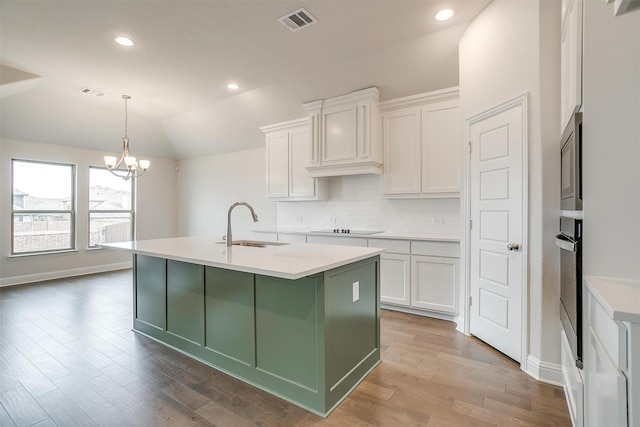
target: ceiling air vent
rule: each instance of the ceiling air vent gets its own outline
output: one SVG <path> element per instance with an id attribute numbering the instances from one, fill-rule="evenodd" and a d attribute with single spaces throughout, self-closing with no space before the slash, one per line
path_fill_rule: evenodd
<path id="1" fill-rule="evenodd" d="M 93 95 L 97 97 L 101 97 L 105 95 L 104 92 L 99 91 L 84 87 L 84 88 L 81 89 L 81 92 L 85 94 Z"/>
<path id="2" fill-rule="evenodd" d="M 303 8 L 300 8 L 294 12 L 287 14 L 278 20 L 286 27 L 293 32 L 300 30 L 316 23 L 317 21 L 310 13 Z"/>

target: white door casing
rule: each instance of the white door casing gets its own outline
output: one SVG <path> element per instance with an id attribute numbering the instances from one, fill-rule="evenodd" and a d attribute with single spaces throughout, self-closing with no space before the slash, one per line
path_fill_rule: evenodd
<path id="1" fill-rule="evenodd" d="M 469 175 L 469 201 L 470 228 L 468 236 L 469 288 L 470 304 L 468 308 L 469 332 L 520 363 L 525 362 L 527 321 L 526 298 L 527 293 L 526 266 L 527 201 L 528 197 L 526 157 L 527 145 L 526 94 L 466 120 L 470 146 Z"/>

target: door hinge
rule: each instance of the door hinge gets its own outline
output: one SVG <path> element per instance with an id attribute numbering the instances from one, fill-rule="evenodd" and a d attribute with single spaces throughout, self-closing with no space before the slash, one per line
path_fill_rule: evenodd
<path id="1" fill-rule="evenodd" d="M 472 227 L 472 221 L 470 218 L 469 223 L 469 228 L 471 231 Z"/>
<path id="2" fill-rule="evenodd" d="M 468 305 L 471 306 L 472 306 L 472 296 L 469 296 L 468 299 Z"/>
<path id="3" fill-rule="evenodd" d="M 472 151 L 472 142 L 470 141 L 468 141 L 469 153 L 473 152 Z"/>

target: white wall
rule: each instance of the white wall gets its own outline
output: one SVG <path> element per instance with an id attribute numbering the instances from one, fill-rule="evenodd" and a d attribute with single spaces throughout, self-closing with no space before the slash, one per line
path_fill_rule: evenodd
<path id="1" fill-rule="evenodd" d="M 274 228 L 276 220 L 276 212 L 275 203 L 266 201 L 265 184 L 266 168 L 264 147 L 248 150 L 183 160 L 179 162 L 178 183 L 177 189 L 179 210 L 178 217 L 178 232 L 179 236 L 208 235 L 217 241 L 226 233 L 227 213 L 230 205 L 238 201 L 244 201 L 252 205 L 259 218 L 259 223 L 253 223 L 249 210 L 242 206 L 235 208 L 232 215 L 233 239 L 252 238 L 252 230 L 259 228 Z"/>
<path id="2" fill-rule="evenodd" d="M 559 381 L 556 368 L 560 361 L 558 333 L 561 327 L 558 312 L 559 290 L 559 256 L 553 239 L 558 227 L 559 203 L 559 90 L 560 2 L 536 1 L 517 2 L 505 0 L 495 0 L 470 25 L 460 43 L 460 99 L 462 118 L 467 118 L 524 93 L 528 93 L 529 161 L 529 193 L 528 264 L 529 280 L 528 307 L 529 327 L 528 359 L 524 369 L 543 380 Z M 551 366 L 546 372 L 544 366 Z"/>
<path id="3" fill-rule="evenodd" d="M 406 233 L 420 233 L 459 234 L 460 207 L 458 198 L 442 199 L 413 199 L 397 200 L 384 198 L 379 175 L 355 175 L 353 176 L 323 178 L 328 180 L 329 194 L 328 201 L 277 202 L 277 226 L 282 229 L 305 230 L 317 230 L 339 228 L 391 231 Z M 330 218 L 335 218 L 336 222 L 332 223 Z"/>
<path id="4" fill-rule="evenodd" d="M 109 250 L 88 250 L 88 191 L 82 191 L 88 187 L 88 166 L 102 166 L 104 152 L 60 145 L 3 139 L 1 144 L 0 159 L 0 235 L 0 285 L 16 284 L 89 273 L 127 267 L 131 265 L 131 254 Z M 11 203 L 11 158 L 70 163 L 76 165 L 77 206 L 76 219 L 76 232 L 77 252 L 10 257 L 11 243 L 9 236 Z M 138 238 L 148 238 L 171 237 L 176 234 L 176 183 L 175 162 L 171 160 L 152 159 L 152 165 L 147 174 L 139 179 L 136 191 L 137 195 L 136 221 Z"/>
<path id="5" fill-rule="evenodd" d="M 583 169 L 584 249 L 583 274 L 633 279 L 640 279 L 640 150 L 640 10 L 617 17 L 613 17 L 613 5 L 602 2 L 585 1 L 584 20 L 583 125 Z"/>

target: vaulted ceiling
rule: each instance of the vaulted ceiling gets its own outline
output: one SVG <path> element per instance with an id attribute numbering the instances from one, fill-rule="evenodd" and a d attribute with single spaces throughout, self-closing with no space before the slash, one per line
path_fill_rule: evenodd
<path id="1" fill-rule="evenodd" d="M 2 138 L 61 144 L 113 152 L 120 151 L 124 128 L 124 102 L 120 95 L 130 94 L 128 128 L 132 151 L 140 155 L 180 159 L 252 148 L 265 143 L 259 126 L 306 116 L 301 103 L 339 95 L 370 86 L 378 86 L 382 100 L 458 85 L 458 42 L 469 23 L 491 0 L 409 0 L 201 1 L 1 1 L 0 6 L 0 125 Z M 296 32 L 289 31 L 277 19 L 304 6 L 319 22 Z M 444 6 L 455 8 L 457 14 L 448 22 L 437 22 L 432 17 Z M 136 44 L 126 49 L 113 41 L 120 34 L 131 38 Z M 228 90 L 226 84 L 234 80 L 242 87 L 236 91 Z M 106 94 L 102 96 L 81 93 L 84 87 Z"/>

